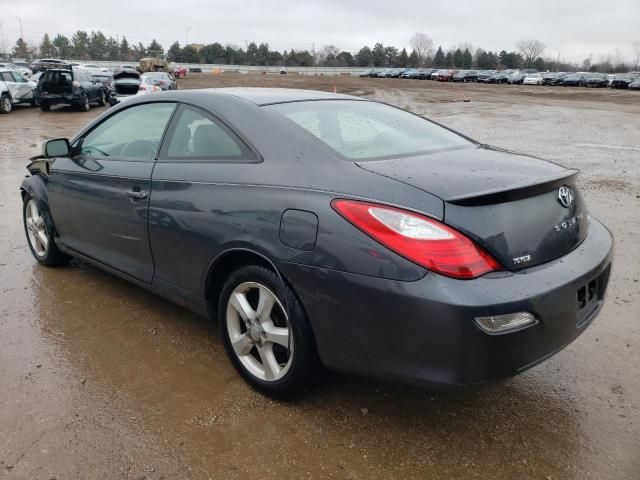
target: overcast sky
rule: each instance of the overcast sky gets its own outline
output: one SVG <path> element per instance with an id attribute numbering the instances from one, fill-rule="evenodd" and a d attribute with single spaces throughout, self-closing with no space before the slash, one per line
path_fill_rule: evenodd
<path id="1" fill-rule="evenodd" d="M 354 52 L 362 46 L 381 42 L 387 45 L 409 48 L 409 38 L 416 31 L 424 32 L 445 49 L 465 42 L 489 50 L 514 49 L 517 41 L 524 38 L 537 38 L 547 46 L 545 56 L 578 62 L 592 54 L 594 62 L 604 55 L 616 55 L 616 49 L 623 59 L 631 60 L 634 54 L 633 43 L 640 42 L 640 0 L 392 0 L 255 0 L 251 1 L 233 0 L 109 0 L 102 2 L 87 0 L 0 0 L 0 20 L 4 29 L 0 44 L 13 45 L 20 34 L 20 25 L 16 17 L 21 17 L 25 40 L 38 45 L 44 32 L 70 35 L 77 30 L 100 30 L 107 35 L 125 35 L 129 41 L 147 44 L 155 37 L 166 49 L 176 39 L 183 45 L 188 34 L 188 42 L 244 45 L 246 41 L 266 42 L 274 49 L 312 49 L 331 43 L 342 49 Z"/>

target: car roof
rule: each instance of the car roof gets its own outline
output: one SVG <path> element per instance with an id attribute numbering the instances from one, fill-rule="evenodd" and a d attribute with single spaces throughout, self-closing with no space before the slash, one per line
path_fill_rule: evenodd
<path id="1" fill-rule="evenodd" d="M 229 88 L 222 88 L 201 90 L 201 92 L 208 92 L 219 94 L 228 95 L 244 99 L 259 106 L 280 103 L 284 103 L 306 101 L 331 100 L 341 99 L 344 100 L 363 100 L 362 98 L 349 95 L 333 93 L 321 91 L 297 89 L 275 88 L 243 87 L 231 87 Z"/>

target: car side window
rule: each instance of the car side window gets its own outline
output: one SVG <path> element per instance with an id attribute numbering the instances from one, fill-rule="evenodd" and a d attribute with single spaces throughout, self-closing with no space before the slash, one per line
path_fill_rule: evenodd
<path id="1" fill-rule="evenodd" d="M 169 159 L 183 160 L 187 161 L 195 159 L 204 160 L 255 160 L 256 156 L 235 134 L 217 119 L 196 108 L 183 106 L 175 117 L 163 146 L 160 157 L 165 160 Z"/>
<path id="2" fill-rule="evenodd" d="M 176 107 L 175 103 L 163 102 L 137 105 L 123 110 L 109 117 L 88 133 L 82 140 L 80 145 L 79 156 L 104 157 L 115 157 L 119 159 L 129 159 L 133 161 L 147 161 L 154 160 L 167 124 Z"/>
<path id="3" fill-rule="evenodd" d="M 9 72 L 0 72 L 0 77 L 5 81 L 10 82 L 14 82 L 14 79 L 11 73 Z"/>
<path id="4" fill-rule="evenodd" d="M 16 83 L 27 83 L 27 79 L 21 74 L 17 72 L 13 72 L 12 74 Z"/>

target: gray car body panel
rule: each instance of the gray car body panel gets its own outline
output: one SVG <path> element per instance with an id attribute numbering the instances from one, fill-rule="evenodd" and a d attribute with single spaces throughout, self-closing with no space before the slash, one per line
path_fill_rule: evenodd
<path id="1" fill-rule="evenodd" d="M 153 163 L 95 159 L 58 158 L 53 162 L 49 179 L 49 205 L 63 249 L 203 314 L 208 312 L 209 276 L 218 259 L 230 252 L 242 250 L 258 254 L 277 268 L 299 296 L 312 324 L 322 361 L 329 367 L 376 375 L 394 376 L 432 384 L 477 383 L 521 369 L 548 355 L 578 335 L 574 310 L 565 304 L 575 300 L 575 287 L 597 276 L 605 291 L 611 257 L 611 236 L 601 225 L 560 259 L 516 272 L 507 271 L 467 281 L 455 280 L 431 273 L 379 244 L 339 216 L 329 205 L 334 198 L 362 199 L 400 207 L 442 220 L 450 216 L 463 224 L 473 207 L 452 203 L 451 198 L 461 195 L 412 181 L 399 170 L 375 171 L 367 165 L 337 159 L 321 143 L 262 106 L 281 101 L 359 99 L 320 92 L 223 89 L 219 90 L 164 92 L 132 99 L 105 112 L 70 140 L 74 143 L 105 118 L 133 105 L 154 102 L 178 102 L 208 111 L 245 141 L 256 157 L 242 162 L 196 160 L 186 162 L 160 158 Z M 499 354 L 490 354 L 481 370 L 472 365 L 485 353 L 509 340 L 491 340 L 471 323 L 475 314 L 509 313 L 514 308 L 530 308 L 542 316 L 540 324 L 526 330 L 533 340 L 530 348 L 498 368 Z M 536 160 L 533 169 L 571 175 L 576 173 Z M 151 192 L 147 200 L 136 202 L 126 196 L 133 187 Z M 284 215 L 293 210 L 317 217 L 317 224 L 307 215 Z M 22 189 L 29 189 L 33 176 L 24 181 Z M 485 186 L 496 187 L 483 173 Z M 465 153 L 472 156 L 478 148 L 468 148 Z M 384 347 L 385 337 L 394 343 Z"/>

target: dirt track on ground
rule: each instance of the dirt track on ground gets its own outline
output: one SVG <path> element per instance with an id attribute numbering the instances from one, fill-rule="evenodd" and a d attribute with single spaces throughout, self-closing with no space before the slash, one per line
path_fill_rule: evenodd
<path id="1" fill-rule="evenodd" d="M 599 318 L 576 342 L 544 363 L 515 378 L 473 392 L 443 394 L 332 374 L 316 391 L 287 404 L 261 397 L 242 382 L 226 359 L 215 325 L 81 262 L 60 270 L 38 267 L 28 251 L 21 222 L 21 205 L 18 188 L 28 157 L 36 153 L 44 138 L 70 136 L 103 109 L 82 113 L 64 109 L 47 113 L 23 107 L 0 118 L 0 479 L 158 479 L 375 478 L 636 479 L 640 477 L 640 139 L 640 92 L 566 88 L 440 84 L 424 81 L 281 75 L 192 75 L 180 81 L 180 88 L 255 86 L 310 88 L 369 96 L 424 114 L 487 143 L 544 157 L 581 170 L 580 183 L 592 214 L 604 221 L 616 237 L 616 258 L 607 302 Z"/>

